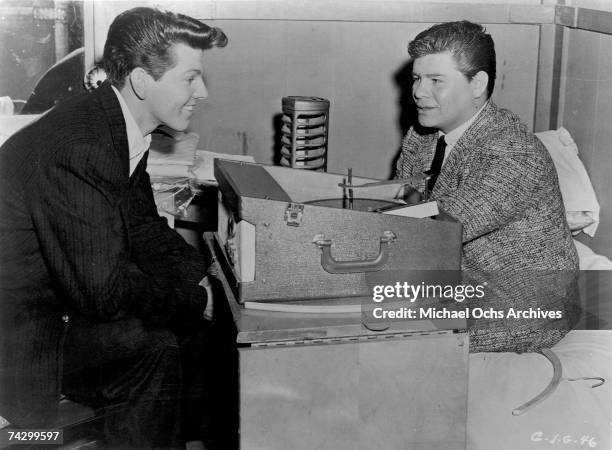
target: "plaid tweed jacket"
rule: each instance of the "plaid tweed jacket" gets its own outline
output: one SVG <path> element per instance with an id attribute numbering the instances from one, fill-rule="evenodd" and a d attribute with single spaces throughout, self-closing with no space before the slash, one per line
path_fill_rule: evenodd
<path id="1" fill-rule="evenodd" d="M 565 213 L 555 168 L 549 154 L 541 143 L 512 112 L 498 107 L 490 100 L 453 148 L 442 168 L 431 195 L 443 210 L 463 224 L 463 245 L 462 268 L 476 278 L 493 281 L 488 303 L 476 306 L 496 306 L 502 308 L 556 307 L 573 310 L 574 275 L 578 268 L 577 255 L 565 217 Z M 553 326 L 555 336 L 540 336 L 535 321 L 520 324 L 510 319 L 496 324 L 473 323 L 471 349 L 475 351 L 492 350 L 531 351 L 554 344 L 567 330 L 567 326 Z M 412 127 L 403 140 L 402 152 L 397 164 L 397 178 L 408 178 L 430 168 L 438 135 L 435 131 Z M 498 336 L 491 341 L 491 328 L 498 328 L 513 329 L 512 335 Z M 416 188 L 423 193 L 426 184 L 422 182 Z M 570 314 L 568 310 L 564 318 L 569 319 Z M 517 327 L 523 329 L 524 333 L 518 333 Z"/>

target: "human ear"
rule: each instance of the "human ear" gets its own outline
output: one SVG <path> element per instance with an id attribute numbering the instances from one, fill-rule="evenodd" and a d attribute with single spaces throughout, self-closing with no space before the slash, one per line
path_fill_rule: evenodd
<path id="1" fill-rule="evenodd" d="M 146 92 L 146 86 L 149 76 L 145 70 L 141 67 L 137 67 L 132 70 L 129 75 L 129 81 L 132 89 L 134 93 L 140 100 L 144 100 Z"/>
<path id="2" fill-rule="evenodd" d="M 488 74 L 484 71 L 478 71 L 472 78 L 470 82 L 473 92 L 473 98 L 479 98 L 486 94 L 487 87 L 489 78 Z"/>

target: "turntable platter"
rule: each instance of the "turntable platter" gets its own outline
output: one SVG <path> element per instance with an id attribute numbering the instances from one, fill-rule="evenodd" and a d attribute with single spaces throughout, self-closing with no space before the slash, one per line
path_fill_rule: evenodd
<path id="1" fill-rule="evenodd" d="M 354 198 L 352 201 L 352 208 L 350 208 L 348 198 L 335 198 L 333 199 L 327 199 L 315 200 L 304 202 L 304 204 L 327 207 L 342 209 L 350 209 L 368 212 L 375 211 L 381 209 L 387 209 L 388 207 L 399 206 L 404 203 L 386 200 L 362 198 Z"/>

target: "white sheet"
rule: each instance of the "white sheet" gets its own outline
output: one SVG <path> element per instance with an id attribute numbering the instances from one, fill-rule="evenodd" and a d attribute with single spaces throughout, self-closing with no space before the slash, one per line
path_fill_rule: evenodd
<path id="1" fill-rule="evenodd" d="M 592 223 L 582 229 L 587 235 L 594 236 L 599 222 L 600 207 L 590 180 L 585 168 L 578 155 L 578 148 L 570 134 L 565 128 L 561 127 L 557 130 L 552 130 L 536 133 L 536 135 L 546 147 L 553 161 L 558 174 L 560 187 L 566 211 L 571 212 L 583 212 L 592 218 Z"/>
<path id="2" fill-rule="evenodd" d="M 592 381 L 562 381 L 556 390 L 546 400 L 520 416 L 513 416 L 512 411 L 541 392 L 552 378 L 552 364 L 541 354 L 489 353 L 471 354 L 469 362 L 468 421 L 468 450 L 512 450 L 557 448 L 562 449 L 612 449 L 612 330 L 596 331 L 573 330 L 552 349 L 562 362 L 563 377 L 589 377 L 598 376 L 606 379 L 606 384 L 591 389 Z"/>
<path id="3" fill-rule="evenodd" d="M 612 261 L 608 258 L 606 256 L 597 254 L 587 246 L 576 240 L 574 240 L 578 255 L 579 256 L 580 270 L 612 270 Z"/>
<path id="4" fill-rule="evenodd" d="M 468 450 L 535 450 L 551 448 L 566 449 L 612 449 L 612 330 L 573 330 L 552 349 L 562 362 L 563 378 L 602 377 L 607 381 L 602 386 L 591 388 L 595 381 L 572 381 L 562 380 L 559 386 L 546 400 L 519 416 L 513 416 L 512 411 L 537 395 L 547 386 L 553 375 L 552 365 L 543 355 L 531 353 L 524 354 L 508 353 L 478 353 L 469 355 L 468 418 Z M 597 254 L 587 246 L 574 239 L 579 257 L 581 270 L 612 270 L 612 261 L 605 256 Z M 612 298 L 606 281 L 599 276 L 598 292 L 610 301 L 600 307 L 600 312 L 607 314 Z"/>

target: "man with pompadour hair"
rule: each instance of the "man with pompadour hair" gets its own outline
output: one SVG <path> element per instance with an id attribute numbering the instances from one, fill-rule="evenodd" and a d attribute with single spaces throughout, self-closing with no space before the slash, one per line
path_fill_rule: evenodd
<path id="1" fill-rule="evenodd" d="M 168 50 L 175 44 L 180 42 L 194 49 L 206 50 L 215 47 L 224 47 L 227 43 L 227 36 L 218 28 L 208 26 L 198 20 L 188 16 L 168 11 L 162 11 L 145 7 L 137 7 L 123 13 L 116 17 L 111 26 L 105 43 L 102 62 L 109 79 L 114 86 L 121 88 L 130 72 L 137 67 L 142 67 L 157 81 L 173 64 L 172 56 Z"/>
<path id="2" fill-rule="evenodd" d="M 203 78 L 205 50 L 227 45 L 224 32 L 185 15 L 148 8 L 134 8 L 119 15 L 110 26 L 102 63 L 110 79 L 92 92 L 69 98 L 11 137 L 0 149 L 0 183 L 5 194 L 0 201 L 0 327 L 3 339 L 0 345 L 0 414 L 17 427 L 46 428 L 55 422 L 60 394 L 111 412 L 104 427 L 110 448 L 182 448 L 187 440 L 206 440 L 210 405 L 206 404 L 206 360 L 204 351 L 213 293 L 207 278 L 210 262 L 184 241 L 157 213 L 146 165 L 151 133 L 161 124 L 181 131 L 187 128 L 198 102 L 208 96 Z"/>
<path id="3" fill-rule="evenodd" d="M 488 98 L 492 95 L 495 83 L 496 73 L 496 56 L 493 39 L 486 31 L 482 25 L 477 24 L 466 21 L 460 21 L 436 25 L 418 35 L 414 40 L 409 43 L 408 50 L 409 55 L 414 59 L 431 54 L 449 52 L 454 58 L 457 69 L 470 79 L 480 71 L 486 72 L 488 76 L 487 91 Z"/>
<path id="4" fill-rule="evenodd" d="M 412 95 L 418 114 L 418 124 L 414 124 L 403 139 L 401 154 L 396 167 L 396 177 L 407 178 L 424 173 L 430 177 L 414 187 L 419 194 L 435 200 L 442 211 L 463 225 L 462 269 L 490 281 L 488 291 L 490 302 L 502 308 L 559 308 L 565 310 L 562 321 L 501 321 L 497 323 L 471 322 L 471 351 L 535 351 L 553 345 L 567 333 L 574 314 L 575 273 L 578 268 L 578 259 L 566 219 L 555 168 L 545 147 L 510 110 L 498 108 L 491 99 L 496 75 L 496 58 L 493 40 L 482 25 L 464 21 L 437 24 L 420 33 L 407 45 L 412 61 Z"/>

